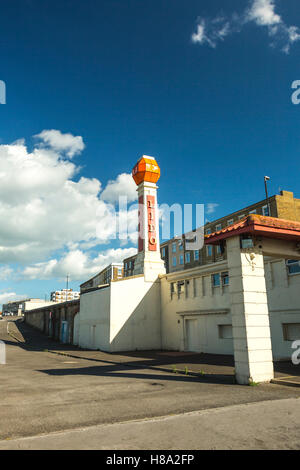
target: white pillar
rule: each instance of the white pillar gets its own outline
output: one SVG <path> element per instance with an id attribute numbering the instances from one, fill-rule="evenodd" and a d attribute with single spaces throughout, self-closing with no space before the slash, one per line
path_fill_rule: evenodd
<path id="1" fill-rule="evenodd" d="M 235 369 L 236 379 L 239 384 L 248 384 L 252 382 L 268 382 L 274 378 L 273 362 L 270 327 L 265 278 L 263 253 L 257 247 L 245 250 L 240 248 L 240 236 L 230 238 L 226 240 L 230 283 L 231 306 L 234 346 Z"/>
<path id="2" fill-rule="evenodd" d="M 157 185 L 154 183 L 144 181 L 138 185 L 139 221 L 139 252 L 135 264 L 134 273 L 135 275 L 144 273 L 145 281 L 155 281 L 159 274 L 165 274 L 166 272 L 164 262 L 161 258 L 159 236 L 159 218 L 157 200 Z"/>

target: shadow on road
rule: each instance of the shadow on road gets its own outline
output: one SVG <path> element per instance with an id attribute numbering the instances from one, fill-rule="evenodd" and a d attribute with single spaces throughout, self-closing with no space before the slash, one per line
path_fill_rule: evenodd
<path id="1" fill-rule="evenodd" d="M 6 341 L 7 344 L 17 345 L 25 350 L 38 351 L 45 351 L 68 356 L 73 358 L 91 361 L 100 364 L 94 366 L 57 369 L 41 370 L 41 372 L 51 375 L 90 375 L 118 377 L 126 377 L 159 380 L 206 382 L 217 384 L 235 384 L 234 369 L 234 357 L 229 355 L 199 354 L 169 351 L 142 351 L 115 353 L 111 353 L 81 349 L 75 346 L 62 344 L 46 336 L 39 331 L 27 325 L 21 320 L 17 320 L 13 322 L 14 328 L 12 332 L 19 342 Z M 293 365 L 290 361 L 274 363 L 275 376 L 280 377 L 288 375 L 300 376 L 300 368 Z M 168 373 L 164 375 L 146 373 L 133 373 L 132 370 L 145 370 Z M 130 373 L 125 373 L 129 369 Z"/>

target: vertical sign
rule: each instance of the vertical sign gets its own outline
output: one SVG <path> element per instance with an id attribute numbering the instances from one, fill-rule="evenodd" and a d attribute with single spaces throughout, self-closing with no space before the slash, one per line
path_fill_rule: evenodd
<path id="1" fill-rule="evenodd" d="M 144 236 L 143 232 L 144 222 L 143 217 L 144 219 L 144 199 L 142 194 L 139 198 L 138 218 L 138 252 L 142 252 L 144 249 Z"/>
<path id="2" fill-rule="evenodd" d="M 155 206 L 155 196 L 152 196 L 148 195 L 147 198 L 147 212 L 148 234 L 148 250 L 151 251 L 156 251 L 157 249 L 156 227 Z"/>

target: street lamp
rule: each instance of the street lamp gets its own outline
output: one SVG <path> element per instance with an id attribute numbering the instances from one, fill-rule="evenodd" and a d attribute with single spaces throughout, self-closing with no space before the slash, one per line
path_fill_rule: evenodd
<path id="1" fill-rule="evenodd" d="M 271 212 L 269 198 L 268 191 L 267 182 L 270 181 L 270 177 L 266 176 L 264 176 L 264 180 L 265 188 L 266 197 L 268 208 L 268 214 L 271 218 Z"/>

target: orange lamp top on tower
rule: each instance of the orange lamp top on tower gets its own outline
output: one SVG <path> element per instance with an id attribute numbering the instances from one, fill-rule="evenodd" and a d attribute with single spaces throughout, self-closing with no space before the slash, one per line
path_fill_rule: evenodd
<path id="1" fill-rule="evenodd" d="M 160 169 L 154 157 L 144 155 L 136 164 L 132 171 L 132 175 L 135 182 L 138 185 L 143 182 L 157 183 L 160 177 Z"/>

